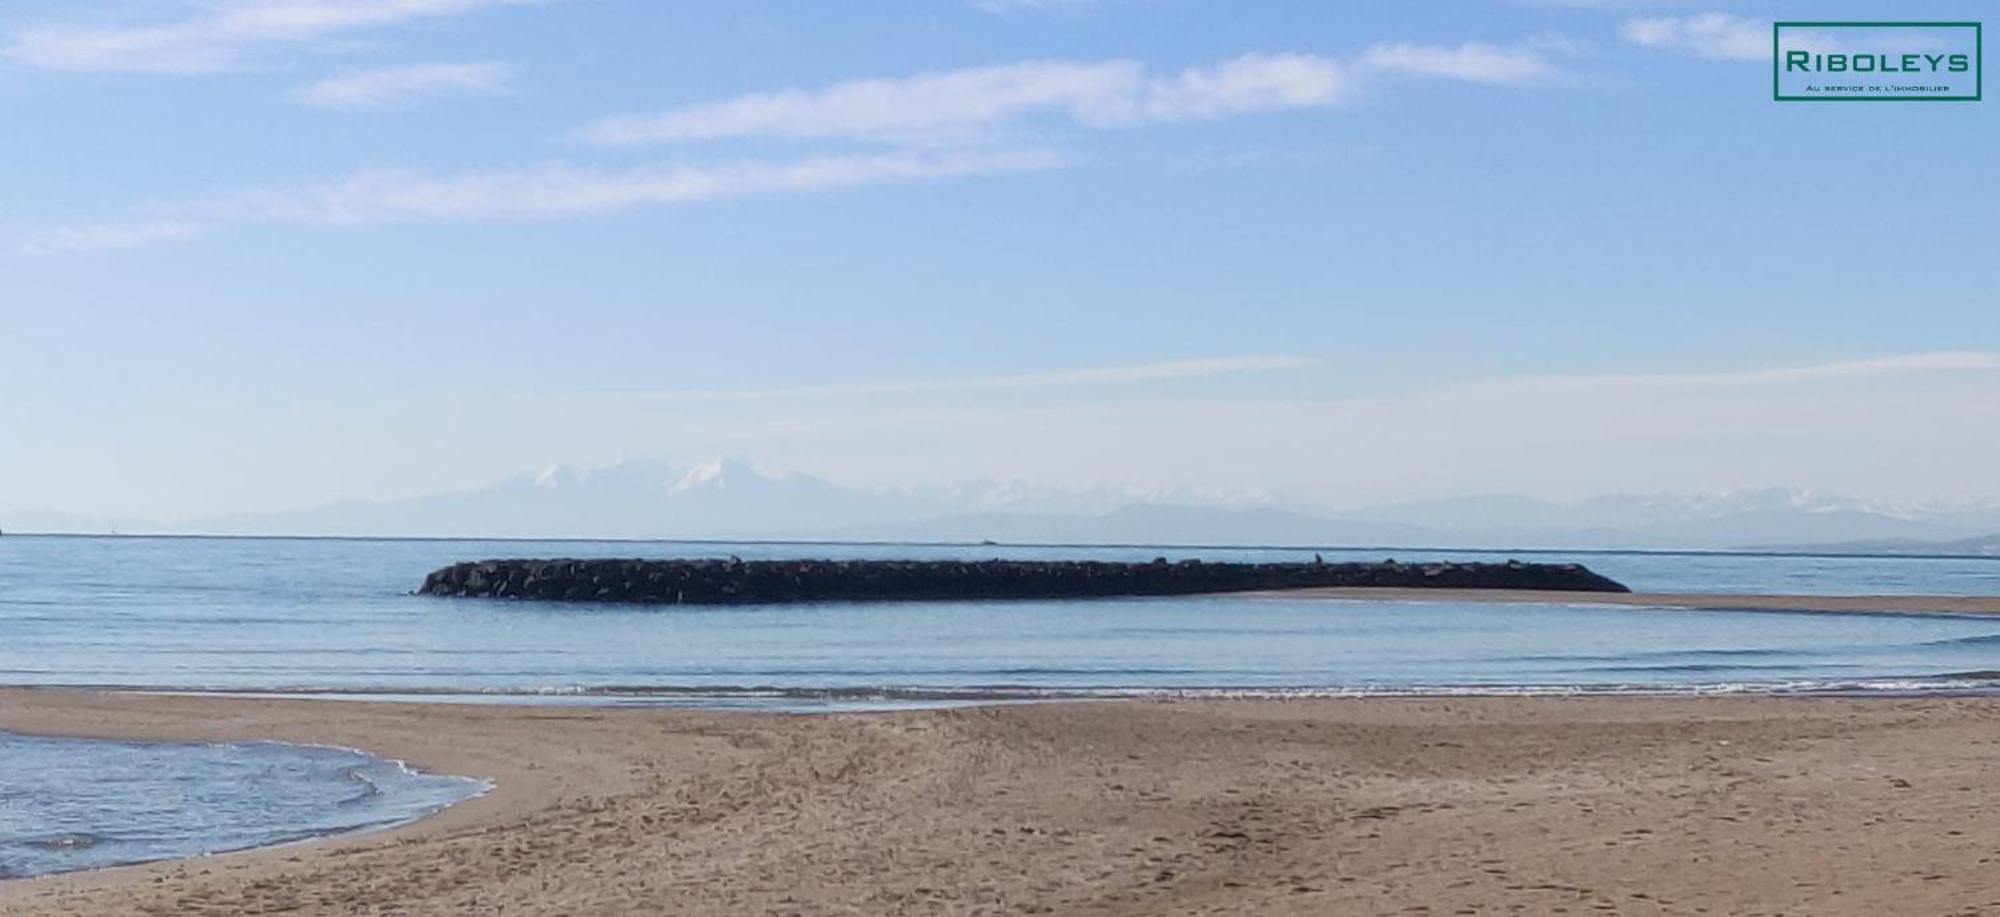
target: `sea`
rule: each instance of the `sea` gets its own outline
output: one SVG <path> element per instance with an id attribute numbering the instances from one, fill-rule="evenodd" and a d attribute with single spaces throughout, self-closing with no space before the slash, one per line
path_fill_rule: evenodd
<path id="1" fill-rule="evenodd" d="M 704 607 L 558 604 L 416 596 L 427 572 L 457 561 L 512 557 L 1186 560 L 1239 561 L 1519 560 L 1582 563 L 1641 592 L 2000 595 L 2000 558 L 1648 552 L 1435 551 L 1385 548 L 1165 547 L 30 536 L 0 536 L 0 685 L 486 703 L 693 705 L 775 711 L 838 711 L 1077 698 L 1526 694 L 1856 694 L 1989 693 L 2000 689 L 2000 618 L 1965 615 L 1746 611 L 1600 606 L 1578 601 L 1521 603 L 1334 601 L 1247 596 Z M 275 744 L 187 745 L 0 735 L 0 878 L 235 849 L 399 823 L 479 791 L 476 782 L 415 772 L 359 751 Z"/>
<path id="2" fill-rule="evenodd" d="M 418 773 L 399 763 L 350 749 L 265 742 L 233 743 L 139 742 L 0 734 L 0 880 L 257 847 L 406 823 L 485 790 L 486 784 L 466 778 Z"/>

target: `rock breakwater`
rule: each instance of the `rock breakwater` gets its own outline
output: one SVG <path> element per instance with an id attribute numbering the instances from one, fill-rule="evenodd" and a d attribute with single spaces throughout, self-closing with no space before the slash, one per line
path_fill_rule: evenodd
<path id="1" fill-rule="evenodd" d="M 552 601 L 665 604 L 754 604 L 799 602 L 1066 598 L 1175 595 L 1329 587 L 1518 589 L 1593 592 L 1630 592 L 1626 587 L 1576 564 L 1502 563 L 1218 563 L 1195 560 L 1136 563 L 1048 561 L 741 560 L 732 558 L 684 560 L 601 559 L 493 560 L 455 564 L 430 573 L 419 591 L 423 595 L 526 599 Z"/>

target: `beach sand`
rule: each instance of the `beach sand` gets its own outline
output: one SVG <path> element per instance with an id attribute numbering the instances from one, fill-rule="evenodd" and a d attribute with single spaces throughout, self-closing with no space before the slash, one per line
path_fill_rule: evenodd
<path id="1" fill-rule="evenodd" d="M 0 883 L 0 912 L 8 915 L 469 914 L 1131 914 L 1660 914 L 1935 915 L 2000 914 L 2000 699 L 1524 698 L 1072 703 L 872 714 L 786 715 L 621 708 L 430 705 L 0 690 L 0 730 L 88 735 L 220 739 L 271 738 L 350 745 L 498 783 L 493 793 L 397 831 L 184 861 Z"/>

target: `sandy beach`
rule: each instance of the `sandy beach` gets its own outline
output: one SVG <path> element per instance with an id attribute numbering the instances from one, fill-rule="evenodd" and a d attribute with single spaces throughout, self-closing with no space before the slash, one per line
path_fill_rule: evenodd
<path id="1" fill-rule="evenodd" d="M 1078 703 L 893 713 L 807 716 L 642 709 L 402 704 L 0 690 L 0 730 L 121 737 L 290 740 L 346 744 L 497 783 L 493 793 L 397 831 L 191 860 L 0 883 L 0 910 L 10 915 L 309 914 L 1559 914 L 2000 914 L 2000 699 L 1607 698 Z"/>

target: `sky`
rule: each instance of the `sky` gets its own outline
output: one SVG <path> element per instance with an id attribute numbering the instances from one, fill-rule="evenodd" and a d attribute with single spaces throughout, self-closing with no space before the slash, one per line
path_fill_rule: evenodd
<path id="1" fill-rule="evenodd" d="M 767 466 L 878 487 L 989 478 L 1296 495 L 1332 507 L 1498 491 L 1570 500 L 1601 493 L 1803 487 L 1901 503 L 2000 501 L 2000 287 L 1995 103 L 1799 104 L 1771 100 L 1770 22 L 1785 19 L 1980 19 L 1989 3 L 1603 2 L 1215 3 L 1192 0 L 936 0 L 864 3 L 611 0 L 135 0 L 86 4 L 16 1 L 0 13 L 0 509 L 171 518 L 453 491 L 545 465 L 746 455 Z"/>

